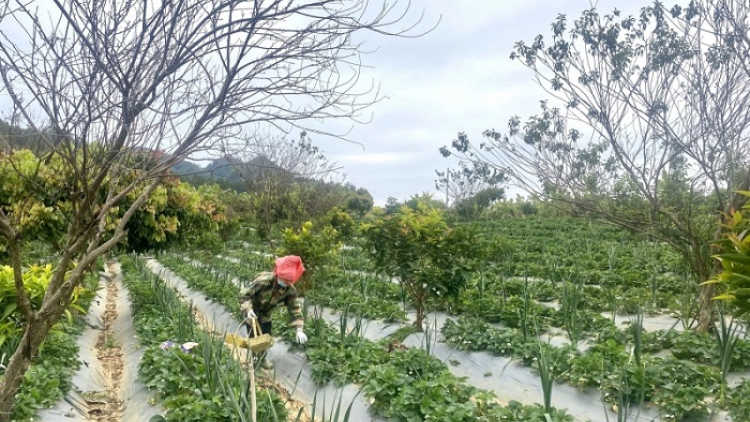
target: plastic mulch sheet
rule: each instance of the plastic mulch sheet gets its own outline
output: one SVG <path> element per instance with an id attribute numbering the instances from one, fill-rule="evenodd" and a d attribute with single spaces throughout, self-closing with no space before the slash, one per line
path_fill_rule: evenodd
<path id="1" fill-rule="evenodd" d="M 104 406 L 107 390 L 115 390 L 118 399 L 123 401 L 124 407 L 121 419 L 124 422 L 139 422 L 148 421 L 151 416 L 165 413 L 160 406 L 148 404 L 152 395 L 138 379 L 137 367 L 143 352 L 136 348 L 135 333 L 133 329 L 130 303 L 127 292 L 121 281 L 118 264 L 114 264 L 111 268 L 115 269 L 114 273 L 105 273 L 106 279 L 100 281 L 98 293 L 91 306 L 86 319 L 87 328 L 78 338 L 80 368 L 73 374 L 71 391 L 53 407 L 38 412 L 36 420 L 48 422 L 81 422 L 94 420 Z M 106 308 L 106 281 L 111 276 L 118 285 L 118 297 L 116 301 L 118 317 L 112 324 L 113 340 L 122 347 L 123 363 L 122 374 L 119 387 L 109 386 L 103 365 L 97 357 L 97 344 L 103 325 L 103 320 Z"/>
<path id="2" fill-rule="evenodd" d="M 321 409 L 326 408 L 326 417 L 334 412 L 340 400 L 343 410 L 351 404 L 351 421 L 386 421 L 386 419 L 371 415 L 368 410 L 369 404 L 355 385 L 347 385 L 340 388 L 335 387 L 331 384 L 324 386 L 318 386 L 312 381 L 310 365 L 302 354 L 290 351 L 287 344 L 277 339 L 276 343 L 269 351 L 268 358 L 274 365 L 274 380 L 282 385 L 291 393 L 293 398 L 302 402 L 310 404 L 316 399 L 317 414 L 324 416 Z M 222 305 L 208 299 L 204 295 L 189 288 L 185 282 L 155 260 L 148 260 L 147 266 L 188 300 L 207 318 L 215 331 L 229 333 L 234 333 L 240 323 Z"/>

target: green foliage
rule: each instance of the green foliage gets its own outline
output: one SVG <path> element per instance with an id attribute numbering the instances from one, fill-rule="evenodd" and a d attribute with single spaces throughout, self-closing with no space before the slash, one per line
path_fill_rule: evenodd
<path id="1" fill-rule="evenodd" d="M 438 209 L 440 210 L 445 209 L 445 203 L 442 201 L 434 198 L 433 194 L 426 192 L 422 192 L 424 193 L 411 195 L 405 202 L 404 200 L 403 206 L 407 207 L 415 211 L 419 211 L 420 207 L 426 207 L 432 209 Z"/>
<path id="2" fill-rule="evenodd" d="M 658 0 L 629 16 L 616 9 L 604 14 L 594 5 L 573 20 L 561 13 L 551 24 L 551 33 L 515 43 L 511 57 L 530 70 L 536 81 L 552 94 L 553 101 L 540 101 L 540 112 L 526 119 L 510 117 L 505 134 L 492 129 L 483 132 L 484 140 L 472 142 L 464 132 L 440 151 L 468 162 L 477 162 L 506 171 L 516 184 L 531 192 L 560 202 L 572 213 L 605 220 L 665 242 L 686 259 L 697 284 L 707 281 L 714 273 L 711 244 L 719 235 L 717 210 L 728 213 L 749 201 L 734 189 L 747 189 L 748 145 L 745 136 L 748 118 L 732 119 L 737 114 L 732 101 L 718 101 L 699 93 L 709 91 L 747 97 L 747 86 L 719 76 L 725 74 L 748 76 L 746 61 L 750 43 L 737 43 L 734 34 L 745 31 L 740 23 L 749 19 L 747 7 L 727 7 L 734 2 L 696 1 L 669 6 Z M 707 331 L 712 323 L 714 286 L 701 286 L 697 329 Z M 683 136 L 664 136 L 668 133 L 679 133 L 686 126 L 697 130 Z M 673 90 L 674 85 L 687 87 L 685 93 Z M 655 80 L 663 81 L 657 87 L 651 83 Z M 702 133 L 723 134 L 705 137 Z"/>
<path id="3" fill-rule="evenodd" d="M 42 240 L 58 249 L 73 210 L 73 194 L 78 189 L 71 184 L 76 178 L 67 173 L 70 168 L 57 153 L 42 160 L 27 150 L 19 150 L 7 155 L 0 154 L 0 205 L 24 241 Z M 153 250 L 179 244 L 207 245 L 212 241 L 218 244 L 218 239 L 212 240 L 220 226 L 226 221 L 225 208 L 221 203 L 221 191 L 215 186 L 204 186 L 197 190 L 177 179 L 166 179 L 154 192 L 143 207 L 136 211 L 126 226 L 128 234 L 123 246 L 128 250 L 140 251 Z M 111 233 L 126 211 L 147 186 L 144 182 L 131 192 L 106 216 L 106 229 Z M 146 161 L 133 158 L 137 170 L 132 170 L 116 181 L 110 182 L 124 186 L 135 181 L 140 171 L 149 165 Z M 98 195 L 105 200 L 109 185 L 105 183 Z M 0 254 L 4 254 L 6 248 L 5 239 L 0 238 Z M 98 153 L 93 147 L 92 154 Z"/>
<path id="4" fill-rule="evenodd" d="M 359 188 L 350 192 L 347 197 L 345 206 L 347 211 L 355 214 L 361 218 L 372 209 L 374 202 L 372 195 L 364 188 Z"/>
<path id="5" fill-rule="evenodd" d="M 17 308 L 16 293 L 14 281 L 14 270 L 8 266 L 0 266 L 0 351 L 10 356 L 15 349 L 15 338 L 21 335 L 25 321 L 23 316 Z M 47 288 L 51 280 L 53 269 L 51 263 L 44 266 L 33 265 L 23 270 L 23 283 L 30 300 L 32 310 L 38 310 L 41 306 Z M 93 287 L 91 277 L 89 277 L 84 285 L 75 289 L 71 304 L 66 312 L 67 323 L 71 323 L 75 315 L 86 313 L 88 305 L 96 292 L 92 291 Z"/>
<path id="6" fill-rule="evenodd" d="M 545 422 L 544 411 L 538 406 L 524 406 L 516 402 L 511 402 L 507 408 L 494 402 L 492 394 L 467 385 L 464 379 L 453 376 L 446 364 L 418 348 L 405 350 L 389 347 L 389 339 L 373 342 L 360 337 L 358 327 L 348 327 L 344 324 L 337 330 L 333 329 L 321 319 L 315 318 L 307 321 L 311 338 L 304 348 L 312 367 L 314 380 L 321 384 L 333 381 L 337 384 L 352 383 L 363 384 L 362 388 L 377 413 L 395 421 L 404 422 L 419 420 L 502 422 L 519 422 L 524 421 Z M 557 422 L 572 421 L 572 417 L 557 409 L 553 409 L 550 420 Z M 291 341 L 293 334 L 288 329 L 283 335 Z"/>
<path id="7" fill-rule="evenodd" d="M 339 208 L 334 208 L 321 219 L 323 223 L 332 227 L 338 232 L 343 239 L 351 239 L 356 233 L 357 227 L 353 218 L 345 211 Z"/>
<path id="8" fill-rule="evenodd" d="M 734 210 L 726 216 L 724 225 L 728 230 L 725 239 L 719 243 L 724 248 L 724 252 L 714 257 L 721 262 L 723 271 L 705 284 L 718 284 L 723 287 L 724 293 L 716 297 L 717 300 L 724 300 L 732 304 L 737 310 L 735 315 L 740 316 L 750 311 L 750 229 L 750 220 L 748 216 L 750 212 L 750 205 L 744 205 L 741 210 Z M 742 191 L 740 195 L 750 196 L 750 192 Z"/>
<path id="9" fill-rule="evenodd" d="M 733 421 L 750 420 L 750 380 L 744 379 L 738 386 L 733 389 L 728 400 L 728 409 Z"/>
<path id="10" fill-rule="evenodd" d="M 504 190 L 500 188 L 492 187 L 481 190 L 471 197 L 456 202 L 452 207 L 461 219 L 472 220 L 477 218 L 485 210 L 491 205 L 504 197 Z"/>
<path id="11" fill-rule="evenodd" d="M 397 277 L 417 311 L 416 327 L 421 330 L 427 300 L 431 297 L 443 298 L 454 297 L 465 287 L 476 264 L 474 257 L 478 254 L 479 234 L 476 228 L 468 227 L 450 228 L 445 221 L 440 210 L 419 203 L 416 210 L 405 206 L 398 213 L 362 226 L 367 247 L 372 253 L 376 266 L 392 277 Z"/>
<path id="12" fill-rule="evenodd" d="M 169 255 L 162 255 L 159 259 L 162 264 L 186 281 L 191 288 L 202 291 L 208 298 L 213 299 L 221 303 L 234 313 L 239 314 L 239 304 L 237 299 L 239 294 L 239 287 L 232 282 L 232 275 L 223 272 L 213 271 L 206 268 L 190 264 L 180 257 Z"/>
<path id="13" fill-rule="evenodd" d="M 498 328 L 476 319 L 459 319 L 458 321 L 448 320 L 442 330 L 447 342 L 461 349 L 477 351 L 488 351 L 496 355 L 512 357 L 529 366 L 537 365 L 543 349 L 547 356 L 548 370 L 552 377 L 583 389 L 589 387 L 596 387 L 600 389 L 606 401 L 620 405 L 641 399 L 659 405 L 662 420 L 679 421 L 686 417 L 705 415 L 709 409 L 705 398 L 717 392 L 720 384 L 719 372 L 717 368 L 671 357 L 665 358 L 645 357 L 640 365 L 632 359 L 632 343 L 628 345 L 609 338 L 601 338 L 583 353 L 569 346 L 553 347 L 546 344 L 539 345 L 536 339 L 525 340 L 522 334 L 516 329 Z"/>
<path id="14" fill-rule="evenodd" d="M 307 292 L 306 299 L 315 304 L 324 306 L 341 311 L 346 310 L 351 314 L 370 319 L 383 319 L 389 322 L 394 321 L 402 321 L 406 320 L 406 314 L 400 305 L 402 297 L 402 292 L 398 285 L 379 278 L 362 274 L 357 275 L 335 272 L 325 272 L 326 283 L 319 285 L 313 290 Z"/>
<path id="15" fill-rule="evenodd" d="M 70 192 L 75 192 L 75 188 L 71 183 L 72 178 L 66 172 L 65 164 L 59 155 L 53 155 L 45 164 L 29 150 L 17 150 L 8 155 L 0 153 L 0 207 L 23 240 L 28 241 L 38 239 L 57 246 L 65 232 L 67 214 L 72 211 L 69 199 Z M 0 254 L 5 255 L 7 245 L 4 237 L 0 237 Z"/>
<path id="16" fill-rule="evenodd" d="M 38 356 L 33 357 L 30 369 L 25 373 L 23 381 L 15 399 L 12 421 L 31 421 L 37 410 L 55 405 L 70 389 L 73 371 L 80 366 L 76 337 L 81 334 L 85 326 L 80 317 L 86 313 L 95 293 L 95 287 L 98 282 L 97 274 L 88 274 L 82 287 L 77 288 L 71 305 L 66 312 L 67 318 L 56 324 L 42 345 Z M 4 371 L 7 358 L 13 354 L 23 333 L 24 318 L 16 309 L 16 297 L 13 282 L 13 272 L 11 267 L 0 267 L 0 354 L 0 374 Z M 23 274 L 24 284 L 31 300 L 32 309 L 39 309 L 52 273 L 51 265 L 44 266 L 32 266 L 26 269 Z"/>
<path id="17" fill-rule="evenodd" d="M 332 261 L 342 245 L 339 232 L 329 225 L 315 225 L 309 221 L 302 224 L 299 230 L 285 229 L 282 233 L 282 243 L 276 251 L 276 255 L 295 255 L 300 256 L 306 270 L 299 285 L 302 293 L 314 287 L 315 282 L 314 273 Z"/>
<path id="18" fill-rule="evenodd" d="M 25 375 L 21 386 L 16 396 L 11 420 L 19 422 L 32 422 L 38 409 L 50 407 L 56 404 L 72 388 L 72 373 L 80 367 L 80 362 L 77 358 L 78 352 L 76 338 L 83 330 L 84 325 L 79 321 L 74 325 L 60 326 L 45 341 L 43 353 L 32 360 L 32 365 Z"/>
<path id="19" fill-rule="evenodd" d="M 445 193 L 447 197 L 453 204 L 452 209 L 456 211 L 462 219 L 473 219 L 492 203 L 504 197 L 504 190 L 496 186 L 508 180 L 503 172 L 492 166 L 478 162 L 469 163 L 461 162 L 458 169 L 448 169 L 444 172 L 436 171 L 438 178 L 435 186 L 438 191 Z"/>
<path id="20" fill-rule="evenodd" d="M 248 194 L 243 192 L 239 193 L 234 190 L 229 189 L 221 192 L 221 202 L 226 208 L 226 221 L 220 225 L 219 232 L 221 240 L 226 242 L 231 239 L 246 238 L 253 221 L 253 198 Z"/>
<path id="21" fill-rule="evenodd" d="M 209 334 L 200 332 L 193 317 L 193 309 L 180 301 L 175 291 L 169 288 L 152 274 L 141 272 L 129 256 L 121 257 L 124 281 L 129 290 L 133 308 L 135 328 L 140 342 L 147 348 L 139 365 L 139 373 L 147 387 L 159 395 L 168 411 L 164 417 L 164 421 L 204 421 L 245 422 L 249 411 L 247 374 L 240 364 L 236 362 L 221 340 L 214 338 Z M 258 395 L 258 421 L 286 420 L 286 411 L 280 398 L 274 392 L 259 390 L 264 392 Z M 190 353 L 186 353 L 177 348 L 161 349 L 160 343 L 168 340 L 180 343 L 187 341 L 197 341 L 200 345 Z"/>
<path id="22" fill-rule="evenodd" d="M 222 203 L 223 194 L 217 185 L 203 185 L 196 189 L 186 183 L 181 183 L 179 179 L 170 178 L 165 180 L 148 199 L 145 205 L 134 214 L 126 226 L 128 235 L 121 248 L 128 251 L 140 252 L 157 250 L 182 245 L 190 245 L 195 247 L 214 248 L 220 244 L 218 233 L 221 227 L 226 221 L 226 208 Z M 134 190 L 120 208 L 124 212 L 130 205 L 129 201 L 135 200 L 140 194 L 140 190 Z M 111 224 L 117 221 L 121 216 L 114 217 Z"/>

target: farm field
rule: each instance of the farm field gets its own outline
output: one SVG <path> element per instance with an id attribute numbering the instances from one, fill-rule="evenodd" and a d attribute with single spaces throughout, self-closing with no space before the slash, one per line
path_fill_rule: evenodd
<path id="1" fill-rule="evenodd" d="M 693 332 L 695 284 L 671 250 L 608 226 L 578 219 L 526 218 L 482 223 L 483 236 L 496 239 L 495 256 L 472 275 L 470 283 L 454 298 L 430 298 L 424 333 L 414 329 L 415 314 L 398 279 L 387 277 L 367 255 L 360 240 L 352 239 L 329 264 L 317 271 L 315 287 L 304 294 L 307 345 L 295 344 L 285 309 L 277 309 L 274 317 L 277 342 L 267 355 L 275 368 L 272 372 L 256 369 L 258 420 L 342 420 L 344 412 L 351 421 L 400 421 L 425 420 L 466 421 L 620 421 L 741 421 L 750 419 L 750 341 L 745 333 L 746 320 L 726 316 L 715 334 Z M 29 375 L 59 367 L 64 383 L 46 387 L 38 382 L 23 384 L 29 395 L 14 420 L 92 420 L 99 414 L 129 420 L 147 415 L 149 421 L 234 420 L 250 408 L 248 355 L 222 341 L 225 334 L 238 331 L 239 321 L 238 288 L 272 265 L 273 255 L 265 243 L 250 239 L 226 244 L 220 251 L 172 251 L 153 256 L 122 255 L 105 264 L 98 286 L 92 276 L 79 308 L 56 334 L 76 347 L 60 348 L 54 336 Z M 196 350 L 181 350 L 180 344 L 198 343 Z M 731 350 L 721 338 L 736 338 Z"/>
<path id="2" fill-rule="evenodd" d="M 695 284 L 680 266 L 680 260 L 665 247 L 633 237 L 610 227 L 579 220 L 521 219 L 485 224 L 482 230 L 504 242 L 504 253 L 485 266 L 459 298 L 431 303 L 426 333 L 414 333 L 409 323 L 415 318 L 398 283 L 380 274 L 357 245 L 344 249 L 338 261 L 317 274 L 320 284 L 305 297 L 310 340 L 306 346 L 294 345 L 289 349 L 304 355 L 310 370 L 304 374 L 317 384 L 360 388 L 363 394 L 354 401 L 359 412 L 369 407 L 380 417 L 398 421 L 416 417 L 422 420 L 467 420 L 532 420 L 540 415 L 545 399 L 543 380 L 551 381 L 550 404 L 557 408 L 553 420 L 664 420 L 745 420 L 748 410 L 745 374 L 750 368 L 750 344 L 742 333 L 728 358 L 717 336 L 690 331 Z M 226 312 L 237 313 L 236 285 L 271 265 L 263 245 L 245 243 L 213 255 L 199 252 L 162 255 L 158 261 Z M 743 320 L 718 329 L 745 333 Z M 281 382 L 297 379 L 295 371 L 278 376 Z M 281 337 L 291 341 L 292 333 L 282 330 Z M 270 359 L 286 359 L 283 352 Z M 283 310 L 276 318 L 284 321 Z"/>
<path id="3" fill-rule="evenodd" d="M 750 100 L 750 2 L 735 0 L 577 2 L 414 0 L 194 0 L 154 1 L 6 0 L 0 12 L 0 422 L 750 422 Z"/>

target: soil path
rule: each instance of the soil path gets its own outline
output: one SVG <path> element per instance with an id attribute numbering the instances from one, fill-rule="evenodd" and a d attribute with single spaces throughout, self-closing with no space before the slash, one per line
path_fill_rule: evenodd
<path id="1" fill-rule="evenodd" d="M 111 261 L 105 268 L 96 297 L 92 303 L 86 318 L 87 329 L 78 338 L 80 369 L 73 373 L 71 391 L 54 407 L 38 412 L 36 420 L 48 422 L 147 422 L 152 416 L 165 413 L 161 406 L 152 404 L 152 395 L 138 379 L 137 367 L 143 353 L 136 341 L 130 303 L 127 291 L 123 284 L 119 264 Z"/>
<path id="2" fill-rule="evenodd" d="M 115 335 L 112 326 L 118 317 L 117 299 L 119 290 L 118 283 L 111 277 L 106 284 L 106 301 L 103 326 L 96 344 L 97 356 L 103 370 L 105 385 L 105 390 L 90 394 L 89 402 L 91 421 L 99 422 L 118 422 L 122 419 L 123 405 L 120 392 L 124 368 L 122 348 Z M 112 265 L 110 264 L 108 269 L 110 274 L 114 273 Z"/>

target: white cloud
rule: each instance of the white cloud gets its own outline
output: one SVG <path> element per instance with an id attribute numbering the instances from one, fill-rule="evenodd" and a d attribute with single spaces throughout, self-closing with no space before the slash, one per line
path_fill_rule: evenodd
<path id="1" fill-rule="evenodd" d="M 568 14 L 568 23 L 580 17 L 582 11 L 590 7 L 590 0 L 503 0 L 478 0 L 466 1 L 444 0 L 413 0 L 415 13 L 425 10 L 425 25 L 433 24 L 442 13 L 442 22 L 435 30 L 418 39 L 381 38 L 367 39 L 366 48 L 380 47 L 375 53 L 363 57 L 365 64 L 373 67 L 364 70 L 363 80 L 374 79 L 388 98 L 372 107 L 373 119 L 370 124 L 353 126 L 347 137 L 363 144 L 365 148 L 325 138 L 316 139 L 335 160 L 343 165 L 349 181 L 369 189 L 378 204 L 383 204 L 389 195 L 402 200 L 413 194 L 428 191 L 440 197 L 434 186 L 435 168 L 445 169 L 452 162 L 440 156 L 438 148 L 451 142 L 459 131 L 465 131 L 475 140 L 487 128 L 503 129 L 509 118 L 516 115 L 526 117 L 538 111 L 539 101 L 550 97 L 532 79 L 533 73 L 520 63 L 509 58 L 514 45 L 519 40 L 531 41 L 537 34 L 550 35 L 550 25 L 559 13 Z M 629 14 L 648 4 L 648 0 L 626 3 L 615 0 L 599 0 L 599 9 L 606 14 L 616 7 Z M 340 122 L 326 122 L 325 129 L 349 129 Z"/>
<path id="2" fill-rule="evenodd" d="M 386 164 L 395 164 L 407 162 L 412 154 L 406 153 L 364 153 L 360 154 L 334 155 L 330 158 L 340 164 L 345 166 L 359 164 L 371 165 Z"/>

